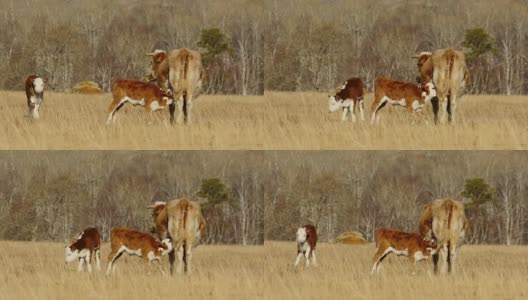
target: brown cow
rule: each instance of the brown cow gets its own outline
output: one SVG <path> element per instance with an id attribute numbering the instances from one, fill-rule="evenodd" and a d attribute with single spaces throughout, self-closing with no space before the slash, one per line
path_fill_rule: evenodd
<path id="1" fill-rule="evenodd" d="M 435 273 L 438 272 L 438 259 L 440 258 L 442 262 L 440 269 L 440 273 L 446 273 L 446 269 L 450 272 L 454 272 L 454 268 L 457 248 L 468 230 L 469 225 L 464 210 L 464 203 L 447 198 L 445 199 L 438 199 L 427 205 L 424 208 L 419 221 L 419 230 L 421 235 L 429 239 L 434 239 L 438 246 L 438 253 L 433 254 L 434 269 Z"/>
<path id="2" fill-rule="evenodd" d="M 159 265 L 161 271 L 161 264 L 159 264 L 162 256 L 167 254 L 173 250 L 173 246 L 169 239 L 165 239 L 161 242 L 157 240 L 149 234 L 137 231 L 127 228 L 113 228 L 111 232 L 111 251 L 108 256 L 109 263 L 106 274 L 108 275 L 111 271 L 115 273 L 115 261 L 124 253 L 131 255 L 135 255 L 143 258 L 146 263 L 151 263 L 155 260 Z"/>
<path id="3" fill-rule="evenodd" d="M 27 98 L 27 102 L 29 113 L 35 119 L 39 119 L 39 108 L 43 101 L 43 96 L 45 83 L 47 83 L 47 79 L 44 79 L 35 75 L 31 75 L 27 77 L 25 84 L 26 94 Z"/>
<path id="4" fill-rule="evenodd" d="M 387 104 L 402 106 L 412 113 L 422 111 L 426 103 L 431 101 L 436 95 L 435 89 L 433 84 L 429 83 L 422 87 L 420 87 L 412 83 L 408 83 L 386 78 L 377 78 L 375 81 L 375 90 L 374 101 L 371 108 L 372 110 L 371 124 L 379 123 L 379 110 Z"/>
<path id="5" fill-rule="evenodd" d="M 151 113 L 160 109 L 164 109 L 169 105 L 173 103 L 173 98 L 170 91 L 164 91 L 155 84 L 153 83 L 147 83 L 135 80 L 121 79 L 114 79 L 112 88 L 113 100 L 109 107 L 110 113 L 106 123 L 110 125 L 110 121 L 115 122 L 116 116 L 116 112 L 127 102 L 133 105 L 139 105 L 144 107 L 145 111 Z M 149 119 L 151 119 L 151 114 L 149 114 Z"/>
<path id="6" fill-rule="evenodd" d="M 85 228 L 82 232 L 78 234 L 77 238 L 68 246 L 65 247 L 65 261 L 68 263 L 74 261 L 75 259 L 79 259 L 78 273 L 84 270 L 84 265 L 86 265 L 88 272 L 92 272 L 91 265 L 91 258 L 95 257 L 97 271 L 101 271 L 100 260 L 100 254 L 101 240 L 99 232 L 96 228 Z"/>
<path id="7" fill-rule="evenodd" d="M 469 77 L 469 72 L 465 60 L 465 54 L 461 51 L 457 51 L 450 48 L 446 49 L 439 49 L 432 52 L 423 52 L 413 57 L 417 59 L 417 65 L 419 74 L 418 80 L 423 86 L 431 82 L 435 85 L 437 91 L 437 95 L 442 108 L 441 122 L 445 123 L 447 115 L 449 121 L 455 122 L 455 117 L 457 102 L 457 98 L 461 93 Z M 437 123 L 438 115 L 438 106 L 435 99 L 433 105 L 434 119 Z"/>
<path id="8" fill-rule="evenodd" d="M 342 121 L 346 121 L 348 115 L 350 112 L 353 123 L 356 121 L 355 114 L 355 108 L 359 106 L 360 115 L 362 122 L 364 119 L 364 86 L 362 82 L 359 78 L 351 78 L 344 82 L 340 89 L 338 89 L 335 95 L 329 97 L 328 103 L 329 105 L 329 112 L 334 112 L 342 108 L 343 112 Z"/>
<path id="9" fill-rule="evenodd" d="M 415 233 L 408 233 L 393 229 L 382 228 L 377 230 L 375 236 L 377 251 L 373 258 L 373 267 L 370 273 L 379 272 L 379 265 L 383 259 L 391 253 L 395 253 L 397 255 L 403 255 L 409 258 L 412 274 L 415 274 L 415 266 L 416 262 L 426 259 L 435 252 L 436 244 L 434 240 L 428 240 Z"/>
<path id="10" fill-rule="evenodd" d="M 315 255 L 317 240 L 317 235 L 316 226 L 309 224 L 305 225 L 305 226 L 298 228 L 296 235 L 297 247 L 297 257 L 293 267 L 295 267 L 299 264 L 301 257 L 304 256 L 305 260 L 306 267 L 310 266 L 309 265 L 309 258 L 312 257 L 312 262 L 313 266 L 316 266 L 316 255 Z"/>
<path id="11" fill-rule="evenodd" d="M 157 81 L 159 85 L 166 89 L 171 88 L 176 102 L 170 105 L 170 119 L 173 123 L 174 117 L 175 103 L 178 109 L 177 123 L 182 123 L 184 119 L 186 123 L 191 123 L 191 112 L 194 98 L 198 96 L 206 79 L 205 71 L 202 64 L 201 53 L 184 48 L 173 50 L 168 53 L 160 49 L 146 55 L 152 57 L 151 66 L 146 75 L 145 79 L 148 81 Z"/>
<path id="12" fill-rule="evenodd" d="M 164 202 L 159 201 L 146 208 L 152 209 L 153 225 L 152 231 L 156 233 L 160 239 L 170 238 L 174 246 L 174 250 L 177 251 L 178 261 L 177 272 L 181 273 L 185 267 L 186 273 L 192 273 L 192 267 L 191 263 L 192 257 L 192 250 L 198 243 L 205 232 L 206 223 L 201 212 L 200 204 L 184 198 L 168 201 Z M 172 275 L 175 257 L 173 251 L 169 254 L 170 270 Z"/>

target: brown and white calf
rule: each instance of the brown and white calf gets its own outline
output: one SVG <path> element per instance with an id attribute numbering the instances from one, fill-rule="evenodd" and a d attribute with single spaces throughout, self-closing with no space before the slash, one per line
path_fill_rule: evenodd
<path id="1" fill-rule="evenodd" d="M 372 110 L 371 125 L 375 122 L 379 123 L 379 110 L 387 104 L 402 106 L 412 113 L 422 111 L 426 103 L 431 101 L 436 95 L 435 87 L 432 83 L 428 83 L 424 86 L 420 87 L 413 83 L 408 83 L 386 78 L 377 78 L 375 81 L 374 101 L 371 108 Z"/>
<path id="2" fill-rule="evenodd" d="M 91 265 L 91 258 L 95 257 L 97 271 L 101 271 L 100 260 L 100 254 L 101 240 L 99 232 L 96 228 L 87 228 L 82 231 L 70 245 L 65 247 L 65 259 L 66 263 L 72 262 L 76 259 L 79 259 L 78 273 L 79 272 L 83 271 L 85 264 L 88 272 L 92 272 Z"/>
<path id="3" fill-rule="evenodd" d="M 116 112 L 127 102 L 133 105 L 139 105 L 145 108 L 145 112 L 153 112 L 162 109 L 164 109 L 174 102 L 170 91 L 163 91 L 160 87 L 153 83 L 147 83 L 140 81 L 124 79 L 115 79 L 112 86 L 113 100 L 109 108 L 110 113 L 106 123 L 115 122 L 116 116 Z M 148 118 L 152 118 L 150 114 Z"/>
<path id="4" fill-rule="evenodd" d="M 426 259 L 436 251 L 436 245 L 435 241 L 426 239 L 416 233 L 409 233 L 391 229 L 383 228 L 377 230 L 375 236 L 377 251 L 373 258 L 373 267 L 371 271 L 371 274 L 379 271 L 379 265 L 383 259 L 391 253 L 394 253 L 399 256 L 403 255 L 409 258 L 412 274 L 415 274 L 415 263 L 422 260 Z"/>
<path id="5" fill-rule="evenodd" d="M 362 122 L 364 119 L 364 86 L 362 82 L 359 78 L 351 78 L 344 82 L 340 89 L 337 91 L 335 95 L 329 97 L 328 103 L 329 107 L 329 112 L 334 112 L 342 108 L 343 112 L 342 121 L 346 121 L 348 113 L 351 113 L 351 118 L 354 123 L 356 119 L 355 116 L 355 108 L 359 106 L 360 115 Z"/>
<path id="6" fill-rule="evenodd" d="M 305 258 L 305 263 L 307 268 L 309 266 L 309 262 L 310 256 L 312 259 L 312 264 L 316 267 L 316 258 L 315 251 L 316 253 L 317 235 L 316 227 L 310 224 L 305 225 L 305 226 L 298 228 L 296 235 L 297 247 L 297 257 L 295 262 L 294 267 L 298 265 L 302 256 L 306 257 Z"/>
<path id="7" fill-rule="evenodd" d="M 27 102 L 29 113 L 35 119 L 39 119 L 39 109 L 43 101 L 44 87 L 47 80 L 42 78 L 35 75 L 31 75 L 27 77 L 25 84 L 26 94 L 27 98 Z"/>
<path id="8" fill-rule="evenodd" d="M 165 255 L 172 251 L 173 247 L 171 242 L 169 239 L 165 239 L 161 242 L 157 240 L 151 235 L 128 228 L 113 228 L 111 232 L 111 251 L 108 256 L 109 263 L 107 270 L 107 275 L 115 271 L 115 261 L 124 253 L 137 256 L 143 258 L 146 263 L 150 263 L 154 261 L 158 263 L 161 270 L 161 264 L 159 264 L 161 260 L 161 256 Z"/>

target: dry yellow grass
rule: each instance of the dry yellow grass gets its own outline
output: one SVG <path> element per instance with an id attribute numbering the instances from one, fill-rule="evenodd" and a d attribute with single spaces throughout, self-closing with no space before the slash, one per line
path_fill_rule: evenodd
<path id="1" fill-rule="evenodd" d="M 160 119 L 149 126 L 143 109 L 139 107 L 126 107 L 118 113 L 116 125 L 106 126 L 107 108 L 111 100 L 111 94 L 95 95 L 83 95 L 46 92 L 40 122 L 33 122 L 26 117 L 27 111 L 25 95 L 21 92 L 0 92 L 0 132 L 0 148 L 5 150 L 36 149 L 125 149 L 129 150 L 146 149 L 252 149 L 265 150 L 288 149 L 304 150 L 335 149 L 408 149 L 424 150 L 429 149 L 528 149 L 528 96 L 464 96 L 459 103 L 459 122 L 455 125 L 433 125 L 431 121 L 412 124 L 412 118 L 403 108 L 387 107 L 382 110 L 380 126 L 369 126 L 372 93 L 366 96 L 367 121 L 354 124 L 350 122 L 341 123 L 341 112 L 328 114 L 326 94 L 317 93 L 303 93 L 269 92 L 264 96 L 200 96 L 195 103 L 193 110 L 194 123 L 190 126 L 177 125 L 168 127 Z M 432 120 L 430 105 L 427 109 L 427 119 Z"/>
<path id="2" fill-rule="evenodd" d="M 524 246 L 464 246 L 460 248 L 457 264 L 458 272 L 453 275 L 436 276 L 432 274 L 432 264 L 431 260 L 419 262 L 416 275 L 411 275 L 407 258 L 391 255 L 382 262 L 379 275 L 370 276 L 371 262 L 375 249 L 373 244 L 354 246 L 318 243 L 318 267 L 306 269 L 302 267 L 294 271 L 292 267 L 296 254 L 296 246 L 294 242 L 265 242 L 267 263 L 264 271 L 269 275 L 264 284 L 266 299 L 406 299 L 526 299 L 528 295 L 528 262 L 526 255 L 528 248 Z"/>
<path id="3" fill-rule="evenodd" d="M 263 297 L 263 280 L 264 250 L 262 246 L 215 246 L 201 245 L 195 249 L 193 260 L 195 271 L 189 276 L 178 274 L 173 276 L 163 275 L 154 268 L 149 269 L 140 258 L 123 255 L 117 262 L 116 274 L 106 277 L 103 272 L 77 273 L 77 261 L 66 265 L 63 257 L 64 245 L 59 243 L 36 242 L 11 242 L 1 241 L 0 246 L 0 299 L 170 299 L 184 299 L 190 297 L 194 299 L 250 299 Z M 102 267 L 104 272 L 107 263 L 106 256 L 109 252 L 109 245 L 105 243 L 102 248 Z M 162 265 L 168 265 L 167 257 Z"/>

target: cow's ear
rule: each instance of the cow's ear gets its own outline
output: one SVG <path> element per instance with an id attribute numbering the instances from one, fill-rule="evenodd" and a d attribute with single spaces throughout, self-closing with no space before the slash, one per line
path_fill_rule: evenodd
<path id="1" fill-rule="evenodd" d="M 155 206 L 153 205 L 148 205 L 150 206 L 146 206 L 146 209 L 154 209 Z"/>

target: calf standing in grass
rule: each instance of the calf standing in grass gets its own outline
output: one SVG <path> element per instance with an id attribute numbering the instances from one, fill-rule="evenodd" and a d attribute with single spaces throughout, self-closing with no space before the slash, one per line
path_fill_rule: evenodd
<path id="1" fill-rule="evenodd" d="M 172 242 L 167 238 L 160 242 L 150 235 L 145 233 L 126 228 L 113 228 L 111 232 L 111 251 L 108 256 L 109 263 L 107 270 L 107 275 L 115 271 L 115 261 L 125 252 L 130 255 L 135 255 L 143 258 L 145 262 L 149 263 L 156 261 L 161 269 L 161 264 L 159 264 L 162 256 L 167 254 L 173 250 Z"/>
<path id="2" fill-rule="evenodd" d="M 47 80 L 39 77 L 35 75 L 31 75 L 27 77 L 25 85 L 29 114 L 35 119 L 39 119 L 39 108 L 43 101 L 44 86 Z"/>
<path id="3" fill-rule="evenodd" d="M 436 249 L 436 243 L 432 240 L 427 240 L 418 234 L 414 233 L 409 233 L 391 229 L 382 228 L 377 230 L 375 236 L 377 251 L 374 256 L 373 261 L 374 264 L 370 274 L 379 271 L 379 265 L 384 258 L 390 253 L 394 253 L 397 255 L 403 255 L 409 258 L 412 274 L 415 274 L 415 263 L 421 260 L 427 259 L 431 255 L 435 253 Z"/>
<path id="4" fill-rule="evenodd" d="M 361 119 L 363 122 L 364 118 L 364 99 L 363 101 L 364 93 L 364 86 L 362 82 L 359 78 L 351 78 L 344 82 L 342 87 L 338 90 L 334 96 L 329 96 L 329 112 L 334 112 L 342 108 L 343 112 L 342 121 L 346 121 L 348 113 L 351 113 L 352 122 L 356 122 L 355 114 L 355 107 L 359 107 Z"/>
<path id="5" fill-rule="evenodd" d="M 139 105 L 144 107 L 146 112 L 153 112 L 162 109 L 164 109 L 174 102 L 170 91 L 163 91 L 160 87 L 153 83 L 147 83 L 139 81 L 123 79 L 115 79 L 112 86 L 113 100 L 109 108 L 110 113 L 106 123 L 110 125 L 110 121 L 115 122 L 116 112 L 127 102 L 133 105 Z M 151 114 L 149 114 L 149 119 L 151 118 Z"/>
<path id="6" fill-rule="evenodd" d="M 388 103 L 392 105 L 398 105 L 405 108 L 410 112 L 421 112 L 427 102 L 430 102 L 436 95 L 436 91 L 434 86 L 432 83 L 428 83 L 424 86 L 420 87 L 412 83 L 408 83 L 386 78 L 377 78 L 375 81 L 375 90 L 374 101 L 372 105 L 372 110 L 371 125 L 375 122 L 379 124 L 379 110 L 385 106 Z"/>
<path id="7" fill-rule="evenodd" d="M 315 226 L 308 224 L 303 227 L 298 228 L 296 235 L 296 240 L 298 244 L 297 249 L 298 247 L 296 262 L 295 260 L 294 268 L 298 265 L 302 256 L 306 257 L 305 258 L 306 267 L 310 266 L 309 265 L 309 260 L 312 256 L 312 264 L 316 267 L 316 257 L 315 253 L 317 240 L 317 232 Z"/>
<path id="8" fill-rule="evenodd" d="M 83 271 L 85 264 L 89 273 L 92 271 L 91 266 L 91 258 L 95 256 L 97 270 L 100 271 L 101 270 L 100 261 L 100 254 L 101 240 L 99 232 L 96 228 L 85 228 L 69 246 L 65 247 L 65 259 L 67 263 L 74 261 L 75 259 L 79 259 L 78 273 L 79 272 Z"/>

